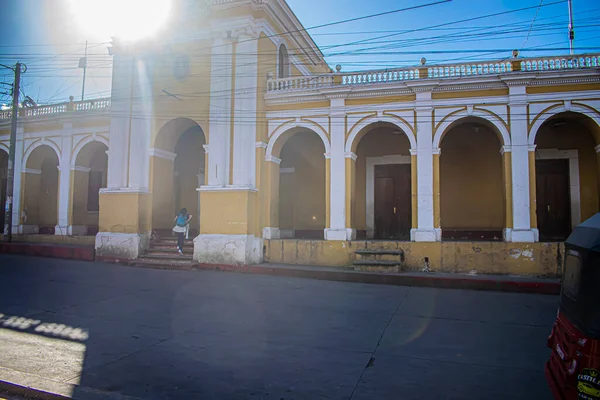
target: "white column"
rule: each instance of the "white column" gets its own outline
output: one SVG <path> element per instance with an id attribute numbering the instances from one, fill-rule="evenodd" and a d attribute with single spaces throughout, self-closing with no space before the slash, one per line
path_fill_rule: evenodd
<path id="1" fill-rule="evenodd" d="M 71 203 L 70 205 L 71 177 L 71 164 L 72 142 L 72 123 L 67 123 L 63 125 L 63 135 L 61 139 L 61 156 L 58 167 L 59 171 L 58 200 L 58 222 L 55 228 L 55 235 L 70 235 L 69 227 L 70 223 L 69 218 Z"/>
<path id="2" fill-rule="evenodd" d="M 234 114 L 233 173 L 233 185 L 246 186 L 252 188 L 256 188 L 256 150 L 255 145 L 257 128 L 256 123 L 258 67 L 258 39 L 247 35 L 241 35 L 236 46 L 235 87 Z"/>
<path id="3" fill-rule="evenodd" d="M 134 73 L 132 57 L 116 53 L 113 57 L 112 90 L 111 95 L 111 114 L 110 125 L 108 162 L 107 177 L 107 185 L 108 189 L 118 189 L 127 187 L 129 171 L 129 141 L 131 117 Z"/>
<path id="4" fill-rule="evenodd" d="M 441 234 L 434 229 L 433 174 L 433 133 L 431 95 L 431 91 L 425 91 L 421 92 L 417 92 L 416 103 L 421 105 L 416 107 L 417 117 L 417 179 L 418 229 L 411 229 L 411 240 L 419 242 L 432 242 L 441 240 Z"/>
<path id="5" fill-rule="evenodd" d="M 329 224 L 329 228 L 325 229 L 325 240 L 350 240 L 352 235 L 351 229 L 347 229 L 346 222 L 346 210 L 345 148 L 345 122 L 344 124 L 345 113 L 343 110 L 345 103 L 345 98 L 331 98 L 330 121 L 330 138 L 331 142 L 330 161 L 330 199 L 329 204 L 330 210 L 329 215 L 330 219 Z"/>
<path id="6" fill-rule="evenodd" d="M 129 140 L 129 160 L 128 189 L 136 191 L 148 191 L 149 185 L 149 161 L 150 143 L 152 123 L 151 121 L 153 110 L 147 95 L 152 92 L 152 86 L 149 77 L 151 73 L 149 61 L 144 59 L 134 61 L 134 70 L 133 87 L 131 92 L 134 100 L 131 102 L 132 116 L 130 125 Z"/>
<path id="7" fill-rule="evenodd" d="M 512 189 L 513 227 L 511 232 L 506 232 L 505 237 L 506 241 L 513 242 L 535 242 L 537 237 L 537 232 L 531 229 L 530 218 L 530 200 L 529 167 L 528 122 L 525 117 L 527 114 L 527 97 L 524 84 L 509 84 L 509 96 L 510 112 L 513 118 L 510 118 L 511 138 L 512 143 L 511 148 Z"/>
<path id="8" fill-rule="evenodd" d="M 208 160 L 208 186 L 224 186 L 229 184 L 230 164 L 231 105 L 233 46 L 230 39 L 220 38 L 214 40 L 213 44 L 211 62 L 210 107 L 209 134 L 210 154 Z"/>
<path id="9" fill-rule="evenodd" d="M 17 131 L 17 140 L 15 144 L 15 153 L 14 176 L 13 194 L 12 225 L 12 232 L 22 234 L 21 223 L 21 202 L 22 182 L 23 160 L 24 143 L 23 142 L 23 128 L 19 127 Z"/>

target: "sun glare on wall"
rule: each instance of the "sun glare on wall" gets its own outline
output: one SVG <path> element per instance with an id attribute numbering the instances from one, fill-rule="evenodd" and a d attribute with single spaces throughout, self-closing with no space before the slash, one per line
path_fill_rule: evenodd
<path id="1" fill-rule="evenodd" d="M 90 34 L 104 35 L 108 37 L 116 37 L 126 41 L 133 41 L 153 35 L 165 23 L 171 7 L 171 0 L 70 0 L 71 11 L 82 30 Z"/>

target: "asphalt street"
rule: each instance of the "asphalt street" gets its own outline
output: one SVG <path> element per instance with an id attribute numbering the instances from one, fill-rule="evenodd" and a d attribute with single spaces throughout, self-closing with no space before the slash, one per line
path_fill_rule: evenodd
<path id="1" fill-rule="evenodd" d="M 39 381 L 75 384 L 72 396 L 85 399 L 88 388 L 101 397 L 121 395 L 147 399 L 407 399 L 552 399 L 543 374 L 544 364 L 549 355 L 546 340 L 556 316 L 558 296 L 375 285 L 204 271 L 173 271 L 146 269 L 99 263 L 0 255 L 0 379 Z"/>

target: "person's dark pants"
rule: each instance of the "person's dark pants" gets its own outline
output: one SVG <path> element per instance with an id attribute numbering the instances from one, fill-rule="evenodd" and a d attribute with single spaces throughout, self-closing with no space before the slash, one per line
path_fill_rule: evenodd
<path id="1" fill-rule="evenodd" d="M 183 250 L 184 238 L 185 233 L 181 232 L 177 232 L 178 245 L 178 249 L 182 251 Z"/>

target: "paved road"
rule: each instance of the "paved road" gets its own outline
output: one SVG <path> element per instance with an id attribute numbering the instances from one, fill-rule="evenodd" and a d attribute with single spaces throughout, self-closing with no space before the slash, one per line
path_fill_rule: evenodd
<path id="1" fill-rule="evenodd" d="M 554 296 L 383 286 L 225 273 L 151 270 L 96 263 L 0 255 L 0 370 L 6 375 L 15 371 L 55 382 L 73 383 L 103 391 L 150 399 L 361 399 L 551 399 L 542 371 L 549 353 L 545 346 L 556 313 L 558 298 Z"/>

